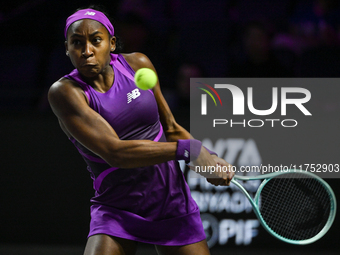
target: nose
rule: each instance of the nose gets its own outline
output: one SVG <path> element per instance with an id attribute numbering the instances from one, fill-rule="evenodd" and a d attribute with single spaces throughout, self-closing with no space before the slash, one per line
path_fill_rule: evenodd
<path id="1" fill-rule="evenodd" d="M 92 45 L 90 43 L 86 43 L 83 51 L 82 54 L 85 58 L 91 57 L 93 54 Z"/>

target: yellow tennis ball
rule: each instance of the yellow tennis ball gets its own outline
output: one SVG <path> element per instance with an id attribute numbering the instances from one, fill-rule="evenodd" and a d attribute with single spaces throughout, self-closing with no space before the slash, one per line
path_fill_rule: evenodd
<path id="1" fill-rule="evenodd" d="M 134 76 L 134 80 L 137 87 L 143 90 L 145 90 L 152 89 L 156 84 L 158 79 L 156 74 L 152 69 L 146 68 L 142 68 L 138 70 L 137 71 Z"/>

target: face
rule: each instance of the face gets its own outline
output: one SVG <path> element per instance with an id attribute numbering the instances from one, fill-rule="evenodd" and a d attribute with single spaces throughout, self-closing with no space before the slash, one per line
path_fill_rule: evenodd
<path id="1" fill-rule="evenodd" d="M 84 19 L 75 22 L 69 27 L 67 35 L 67 40 L 65 43 L 66 49 L 73 65 L 84 77 L 94 77 L 101 73 L 107 71 L 110 61 L 110 52 L 115 49 L 115 37 L 111 37 L 105 27 L 101 23 L 94 20 Z"/>

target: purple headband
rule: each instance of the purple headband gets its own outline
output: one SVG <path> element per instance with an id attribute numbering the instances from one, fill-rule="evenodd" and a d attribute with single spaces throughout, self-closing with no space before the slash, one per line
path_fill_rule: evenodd
<path id="1" fill-rule="evenodd" d="M 106 27 L 106 28 L 111 36 L 114 36 L 114 30 L 113 26 L 107 17 L 101 12 L 96 10 L 90 9 L 83 9 L 76 12 L 67 18 L 65 27 L 64 32 L 65 40 L 67 37 L 67 31 L 70 25 L 76 21 L 83 19 L 88 19 L 95 20 L 99 22 Z"/>

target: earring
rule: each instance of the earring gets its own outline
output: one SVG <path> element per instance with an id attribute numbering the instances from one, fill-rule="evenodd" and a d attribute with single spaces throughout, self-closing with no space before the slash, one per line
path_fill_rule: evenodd
<path id="1" fill-rule="evenodd" d="M 69 52 L 67 50 L 66 55 L 69 56 Z"/>

